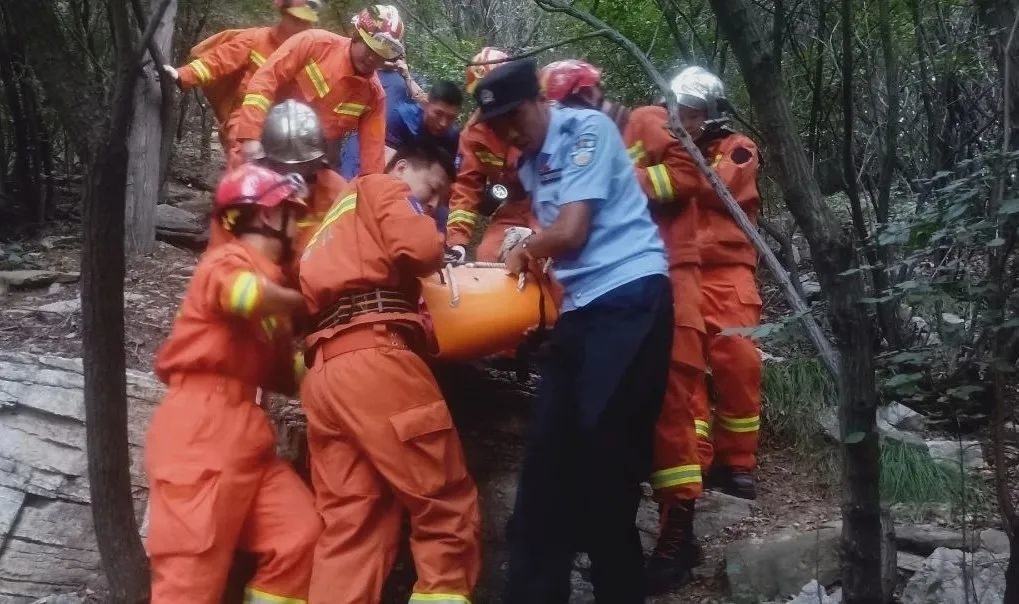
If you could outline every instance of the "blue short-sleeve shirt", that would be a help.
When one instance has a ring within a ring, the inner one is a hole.
[[[591,222],[587,242],[574,258],[557,258],[553,265],[555,276],[565,289],[562,312],[582,307],[609,291],[639,278],[655,274],[668,275],[665,247],[649,212],[647,200],[636,178],[631,160],[615,124],[603,112],[587,109],[575,109],[551,104],[548,134],[538,155],[523,157],[519,169],[520,180],[531,196],[533,212],[543,228],[555,222],[563,205],[578,202],[591,203]]]

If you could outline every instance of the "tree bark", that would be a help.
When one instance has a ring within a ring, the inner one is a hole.
[[[128,146],[128,174],[126,188],[126,239],[128,251],[134,254],[150,253],[155,247],[155,208],[159,201],[164,172],[164,126],[169,136],[170,121],[172,117],[172,100],[164,97],[166,78],[157,77],[158,62],[170,53],[177,2],[172,0],[156,30],[152,43],[158,51],[149,53],[151,60],[140,71],[139,81],[134,92],[134,118],[131,124]],[[155,8],[156,2],[150,2],[151,8]]]
[[[132,43],[133,38],[125,2],[110,2],[108,8],[113,37],[117,41],[115,86],[110,120],[104,124],[89,172],[87,192],[83,203],[82,302],[86,427],[91,505],[98,546],[109,585],[111,602],[129,604],[147,602],[149,594],[149,575],[146,556],[139,537],[132,502],[127,425],[127,406],[124,341],[123,288],[125,273],[124,242],[124,224],[128,157],[127,138],[132,117],[134,90],[137,80],[138,57]]]
[[[843,588],[848,604],[877,604],[883,601],[880,578],[882,574],[881,551],[882,532],[879,487],[879,446],[876,424],[877,401],[874,371],[874,323],[861,300],[866,296],[866,285],[856,257],[853,235],[841,226],[825,203],[818,186],[811,176],[811,165],[798,131],[777,65],[780,58],[773,55],[771,41],[760,31],[761,16],[753,11],[746,0],[710,0],[717,19],[739,63],[748,92],[777,171],[776,175],[790,210],[810,244],[822,289],[829,303],[831,323],[841,361],[839,377],[839,413],[843,458]]]

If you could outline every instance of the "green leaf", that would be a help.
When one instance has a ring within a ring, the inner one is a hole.
[[[943,322],[947,323],[946,324],[955,326],[964,324],[965,320],[957,315],[953,313],[942,313],[941,317]]]
[[[1002,237],[997,237],[986,244],[987,247],[999,247],[1004,245],[1006,241]]]
[[[908,393],[915,389],[917,384],[924,375],[921,373],[901,373],[891,377],[885,381],[885,387],[895,390],[901,393]]]
[[[962,401],[967,401],[971,399],[974,394],[981,392],[985,389],[981,386],[966,385],[964,386],[954,387],[947,390],[946,394],[954,399]]]

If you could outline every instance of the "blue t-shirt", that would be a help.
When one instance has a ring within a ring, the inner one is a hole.
[[[406,141],[419,135],[430,139],[447,150],[452,157],[456,157],[460,129],[454,125],[444,136],[436,137],[430,134],[423,126],[424,112],[420,105],[411,99],[406,82],[398,71],[379,71],[378,75],[386,92],[386,146],[396,148]],[[360,151],[358,134],[355,130],[345,141],[341,149],[338,171],[348,181],[360,173]]]
[[[522,157],[518,177],[531,196],[533,212],[543,228],[555,222],[563,205],[584,201],[591,205],[591,222],[586,243],[575,257],[556,259],[553,264],[555,276],[565,289],[562,313],[582,307],[609,291],[639,278],[656,274],[668,275],[665,248],[648,208],[648,202],[636,178],[631,160],[616,126],[604,113],[595,110],[566,108],[553,103],[550,110],[549,128],[542,148],[536,156]]]

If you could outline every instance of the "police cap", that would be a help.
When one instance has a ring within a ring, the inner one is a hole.
[[[537,99],[540,93],[536,63],[532,60],[527,59],[510,62],[498,67],[486,75],[477,85],[474,91],[475,100],[480,110],[481,120],[488,120],[508,113],[524,102]]]

